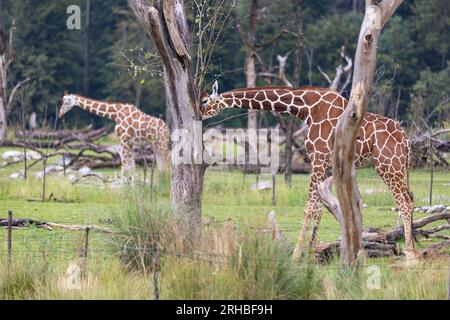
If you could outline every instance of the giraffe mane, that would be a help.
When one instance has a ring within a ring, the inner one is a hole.
[[[337,94],[340,95],[340,93],[332,89],[315,86],[303,86],[297,87],[277,86],[259,86],[261,87],[245,88],[239,88],[233,89],[226,92],[238,92],[243,91],[247,92],[250,91],[271,90],[289,90],[293,91],[300,90],[314,90],[323,92],[324,91],[332,92]]]
[[[112,104],[133,105],[135,104],[128,102],[111,101],[113,102],[99,100],[84,96],[80,94],[72,94],[72,95],[85,99],[91,100],[95,102],[101,103]]]

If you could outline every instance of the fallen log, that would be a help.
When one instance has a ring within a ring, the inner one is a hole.
[[[434,213],[421,219],[414,220],[412,224],[414,236],[423,236],[427,238],[440,238],[446,241],[432,245],[428,248],[418,251],[418,257],[426,257],[437,254],[439,250],[449,247],[449,236],[439,234],[439,232],[450,229],[450,213],[444,206],[442,211]],[[403,253],[398,249],[397,242],[404,237],[404,230],[403,226],[398,226],[389,231],[385,232],[379,229],[364,229],[362,234],[363,248],[368,257],[379,257],[395,255],[400,255]],[[318,193],[322,203],[330,211],[337,221],[341,221],[342,215],[339,205],[331,190],[332,182],[332,177],[329,177],[318,186]],[[314,249],[315,256],[320,261],[324,262],[328,261],[333,257],[340,254],[340,247],[341,239],[332,242],[319,244]],[[425,226],[441,220],[445,221],[446,224],[435,226],[429,229],[423,229]]]
[[[446,241],[439,243],[433,245],[428,248],[424,249],[419,252],[419,257],[422,258],[435,257],[433,256],[439,255],[439,251],[445,248],[450,248],[450,240],[446,240]]]
[[[59,228],[71,231],[83,231],[87,229],[98,232],[107,233],[113,233],[113,230],[109,228],[101,227],[94,225],[67,225],[45,221],[39,221],[34,219],[28,218],[16,218],[12,220],[12,227],[19,229],[26,228],[30,226],[34,226],[40,228],[48,230],[53,230],[53,228]],[[0,218],[0,227],[7,228],[9,223],[7,218]]]
[[[395,256],[403,254],[398,248],[396,242],[391,242],[386,240],[382,233],[378,234],[373,234],[372,232],[368,234],[363,233],[363,246],[365,254],[370,258],[374,257],[378,257]],[[318,244],[314,249],[314,253],[316,258],[319,262],[327,262],[331,260],[334,256],[339,256],[340,252],[340,247],[341,239],[331,242]]]
[[[60,138],[38,139],[31,139],[27,137],[25,142],[20,140],[6,141],[3,144],[4,147],[11,147],[44,148],[56,148],[61,147],[75,141],[84,141],[91,142],[99,139],[107,135],[107,128],[104,127],[84,133],[73,134]]]
[[[15,136],[21,139],[24,137],[28,138],[51,139],[62,139],[74,135],[80,134],[84,134],[88,133],[92,131],[92,125],[90,125],[85,128],[78,130],[27,130],[24,132],[21,130],[15,130]]]
[[[13,219],[11,225],[13,227],[19,228],[29,226],[31,225],[39,227],[44,227],[45,223],[46,222],[43,222],[28,218],[24,218],[26,219]],[[9,222],[8,218],[0,218],[0,227],[8,227],[9,223]]]

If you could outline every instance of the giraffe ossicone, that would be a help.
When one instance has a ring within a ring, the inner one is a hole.
[[[338,93],[327,88],[309,87],[292,88],[284,87],[260,87],[235,89],[218,95],[217,90],[218,86],[215,82],[212,95],[205,92],[201,95],[201,102],[202,120],[216,116],[225,108],[236,108],[284,112],[305,121],[308,127],[305,140],[306,149],[312,165],[307,201],[304,212],[304,219],[301,231],[294,252],[294,260],[301,257],[303,245],[310,223],[314,219],[314,225],[310,241],[310,246],[315,245],[318,230],[323,210],[317,189],[318,185],[326,179],[327,170],[331,168],[334,139],[334,131],[338,120],[342,115],[347,105],[348,101]],[[412,215],[413,203],[412,194],[409,189],[408,177],[410,145],[408,136],[397,121],[375,114],[366,112],[364,116],[358,136],[356,145],[355,164],[359,166],[371,161],[377,172],[393,194],[397,206],[404,221],[405,239],[408,257],[414,255],[414,244],[412,234]]]
[[[62,103],[58,118],[61,118],[76,105],[83,109],[99,116],[113,120],[116,124],[115,131],[120,141],[121,147],[120,151],[121,165],[121,181],[134,180],[135,162],[135,156],[133,150],[133,146],[144,143],[150,143],[152,148],[158,169],[162,171],[169,169],[170,159],[170,131],[167,125],[162,119],[150,116],[146,114],[133,105],[125,103],[110,103],[92,99],[76,94],[70,94],[66,91],[62,99]]]

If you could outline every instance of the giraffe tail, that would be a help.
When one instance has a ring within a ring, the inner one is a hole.
[[[405,166],[407,183],[408,193],[412,202],[414,199],[413,194],[410,188],[409,177],[410,166],[411,148],[409,139],[407,139],[406,148],[406,164]]]

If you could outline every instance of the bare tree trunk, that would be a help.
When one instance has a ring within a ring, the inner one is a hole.
[[[258,4],[258,0],[252,0],[249,18],[248,31],[246,43],[247,47],[245,67],[246,79],[246,87],[252,88],[256,86],[255,54],[256,30],[257,14]],[[257,129],[257,115],[255,110],[248,110],[248,129]]]
[[[142,95],[142,85],[138,83],[136,87],[135,100],[135,107],[136,105],[139,109],[140,107]]]
[[[201,115],[198,105],[198,100],[192,62],[190,54],[189,33],[184,10],[184,0],[162,0],[154,1],[152,5],[147,5],[145,0],[128,0],[129,5],[144,29],[153,40],[163,61],[167,111],[170,119],[170,125],[172,132],[178,129],[183,129],[189,132],[197,131],[201,132]],[[180,164],[172,163],[171,172],[172,176],[171,191],[171,196],[173,213],[179,218],[194,241],[199,239],[201,230],[201,199],[205,167],[202,161],[198,159],[197,155],[201,155],[202,149],[196,150],[194,146],[193,156],[195,161]],[[189,147],[195,144],[194,141]]]
[[[7,110],[5,86],[6,80],[3,76],[3,70],[0,70],[0,145],[2,145],[7,139]],[[0,65],[1,63],[3,61],[0,61]]]
[[[7,122],[8,114],[13,102],[15,96],[21,86],[30,81],[29,77],[17,83],[12,89],[9,94],[7,94],[8,78],[7,78],[9,66],[14,62],[13,41],[13,32],[15,28],[15,23],[14,18],[11,22],[7,33],[4,32],[2,20],[0,18],[0,145],[4,144],[7,139]],[[2,16],[1,4],[0,6],[0,16]]]
[[[84,55],[84,84],[83,82],[84,89],[84,93],[86,96],[90,96],[90,49],[91,27],[91,0],[86,0],[85,22]]]
[[[366,0],[366,9],[360,32],[356,51],[352,87],[349,103],[343,115],[339,120],[336,127],[333,157],[333,175],[335,182],[337,196],[342,214],[342,221],[341,225],[342,231],[341,261],[344,265],[353,266],[358,264],[358,259],[362,246],[362,218],[361,213],[362,205],[358,188],[355,177],[354,156],[357,136],[369,98],[369,94],[375,69],[378,38],[382,28],[403,0],[384,0],[379,4],[372,0]]]
[[[297,46],[295,54],[295,61],[294,80],[293,87],[300,87],[301,68],[303,49],[303,34],[302,5],[302,0],[295,0],[296,12],[296,22],[298,38],[297,42]],[[286,133],[285,161],[285,182],[290,188],[292,185],[292,162],[293,152],[292,148],[293,142],[293,135],[295,124],[296,118],[292,117],[289,117]]]
[[[3,27],[0,20],[0,145],[6,141],[7,137],[7,98],[6,94],[7,80],[7,67],[9,63],[9,49],[7,35],[3,32]],[[2,13],[0,10],[0,16]]]
[[[248,28],[247,35],[242,37],[242,41],[243,40],[247,48],[245,62],[246,88],[252,88],[256,86],[256,74],[255,57],[256,53],[255,49],[256,35],[256,25],[258,4],[258,0],[252,0],[248,24]],[[257,114],[255,110],[248,110],[247,121],[247,128],[250,130],[257,130]],[[254,154],[255,148],[257,149],[257,146],[252,145],[249,143],[245,143],[245,156],[244,169],[244,176],[247,171],[248,166],[250,159],[250,153]]]

